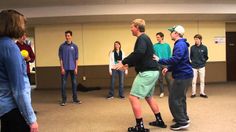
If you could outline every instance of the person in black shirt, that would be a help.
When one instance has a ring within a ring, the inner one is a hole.
[[[120,63],[116,64],[114,68],[117,69],[122,69],[124,70],[130,67],[134,66],[137,73],[130,92],[129,98],[136,120],[136,126],[134,127],[130,127],[128,128],[128,132],[147,132],[150,130],[145,128],[144,127],[143,121],[142,117],[141,106],[139,99],[139,98],[143,99],[144,97],[152,110],[155,116],[156,120],[152,122],[149,123],[149,125],[165,128],[167,127],[163,121],[160,113],[159,108],[154,98],[153,97],[153,93],[155,88],[155,84],[159,76],[158,63],[154,60],[153,59],[154,52],[153,45],[149,37],[144,33],[145,31],[145,21],[142,19],[136,19],[131,22],[131,31],[133,35],[137,37],[134,48],[134,51],[128,56]]]

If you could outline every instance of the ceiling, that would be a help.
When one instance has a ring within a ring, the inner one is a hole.
[[[48,24],[53,24],[74,23],[101,22],[107,21],[111,22],[124,21],[130,21],[130,20],[138,17],[143,18],[147,20],[162,21],[168,21],[191,20],[224,21],[232,22],[236,21],[236,0],[1,0],[0,9],[7,9],[11,8],[23,11],[23,14],[27,14],[28,20],[28,25],[35,26],[33,25]],[[134,12],[133,9],[137,3],[143,10],[148,10],[148,6],[146,9],[141,7],[147,5],[154,5],[155,11],[150,13],[146,13]],[[89,14],[86,11],[90,12],[94,7],[109,7],[106,12],[109,12],[108,14],[104,14],[104,9],[99,9],[100,14],[96,14],[96,10]],[[184,8],[178,9],[178,6],[182,4],[188,6],[189,10],[185,10]],[[108,11],[115,10],[117,4],[120,8],[113,14]],[[163,7],[164,13],[159,13],[162,4],[166,5],[166,7]],[[202,11],[191,13],[191,8],[197,10],[198,9]],[[204,4],[211,6],[209,10],[208,7],[200,8]],[[170,7],[175,7],[176,4],[176,9],[174,10]],[[232,9],[228,12],[223,10]],[[79,13],[82,11],[86,13],[83,14]],[[70,13],[75,11],[77,14]],[[73,11],[69,9],[73,7]],[[123,10],[123,13],[119,14],[119,10],[121,13]],[[168,12],[172,9],[171,13]],[[51,16],[47,15],[51,13]],[[214,4],[216,6],[214,9]],[[122,8],[123,5],[124,11]],[[214,10],[215,12],[210,11]],[[196,6],[200,5],[200,7]]]
[[[13,8],[19,8],[38,7],[59,6],[79,5],[93,5],[120,4],[198,4],[196,3],[203,4],[235,4],[236,2],[236,0],[1,0],[0,9]]]

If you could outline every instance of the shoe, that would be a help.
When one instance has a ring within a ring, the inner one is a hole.
[[[113,99],[114,97],[109,95],[109,96],[106,97],[106,99]]]
[[[160,98],[164,97],[164,93],[161,93],[160,96]]]
[[[167,126],[163,121],[159,122],[161,121],[154,121],[149,123],[150,126],[154,126],[162,128],[166,128]]]
[[[36,111],[34,111],[35,115],[37,115],[39,113]]]
[[[188,123],[192,122],[188,119],[187,122]],[[176,122],[174,118],[172,121],[175,122]]]
[[[207,98],[209,97],[205,94],[200,94],[200,97]]]
[[[130,127],[128,128],[128,132],[150,132],[149,129],[147,129],[143,127],[140,127],[136,126],[134,127]]]
[[[193,94],[189,97],[194,98],[196,97],[196,94]]]
[[[82,104],[82,101],[78,100],[73,100],[72,103],[81,104]]]
[[[59,105],[64,106],[67,104],[65,102],[60,102],[62,103]]]
[[[123,96],[119,96],[120,99],[124,99],[126,98],[122,95]]]
[[[175,124],[170,126],[170,129],[176,131],[188,128],[189,127],[189,123],[187,123],[181,124],[177,123]]]

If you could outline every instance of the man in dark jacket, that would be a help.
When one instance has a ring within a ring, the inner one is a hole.
[[[163,69],[163,74],[166,74],[167,71],[172,71],[173,81],[169,89],[169,107],[174,119],[174,121],[177,123],[169,127],[173,130],[179,130],[184,129],[189,127],[190,120],[187,114],[186,95],[187,89],[191,82],[193,77],[193,73],[191,65],[189,59],[189,50],[188,52],[189,43],[183,37],[185,31],[183,27],[179,25],[173,27],[168,29],[171,33],[170,35],[173,41],[174,40],[175,41],[173,50],[172,57],[168,59],[159,59],[159,58],[155,56],[156,60],[158,60],[159,63],[163,65],[168,65],[168,67]]]
[[[121,69],[125,70],[128,67],[134,66],[137,73],[130,92],[129,98],[136,120],[136,126],[134,127],[130,127],[128,128],[128,132],[149,132],[149,129],[144,128],[144,125],[142,116],[141,105],[139,99],[141,99],[145,98],[146,102],[148,103],[154,114],[156,119],[155,121],[149,123],[149,125],[155,126],[157,127],[166,128],[166,126],[162,119],[159,109],[159,108],[154,98],[153,99],[153,94],[155,87],[156,82],[159,76],[158,66],[157,62],[153,60],[153,56],[154,52],[153,45],[150,39],[145,33],[145,21],[142,19],[136,19],[131,22],[131,31],[133,35],[137,37],[137,39],[134,47],[134,51],[125,58],[124,58],[122,62],[117,64],[114,68],[115,69]]]
[[[190,58],[192,62],[192,66],[194,75],[192,83],[192,93],[191,98],[197,97],[196,96],[196,85],[198,73],[199,73],[200,81],[200,97],[207,98],[209,97],[204,93],[205,85],[205,68],[206,62],[208,59],[208,51],[206,46],[202,44],[202,36],[199,34],[194,35],[195,45],[191,46]]]

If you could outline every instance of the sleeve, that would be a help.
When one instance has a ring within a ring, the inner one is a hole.
[[[193,46],[191,46],[190,51],[190,59],[192,62],[193,56]]]
[[[175,46],[174,50],[172,51],[174,51],[172,57],[168,59],[160,59],[159,62],[160,64],[165,65],[175,65],[179,63],[182,59],[184,56],[184,50],[187,48],[182,45],[184,44],[178,44],[178,46]]]
[[[138,39],[135,45],[135,49],[134,50],[130,55],[125,58],[124,59],[122,62],[124,64],[128,64],[130,66],[135,66],[142,58],[146,51],[147,47],[146,43],[144,39]]]
[[[31,103],[31,90],[28,78],[27,79],[26,68],[26,64],[24,60],[20,54],[19,50],[16,49],[18,48],[14,48],[10,47],[12,48],[7,49],[7,53],[5,57],[5,63],[6,71],[8,75],[10,81],[10,85],[11,91],[15,100],[16,104],[27,123],[27,124],[31,124],[35,122],[36,122],[36,117],[33,110]]]
[[[204,57],[206,62],[208,59],[208,50],[206,46],[205,47],[205,52]]]
[[[61,44],[59,48],[58,55],[59,59],[62,60],[62,46]]]
[[[109,56],[109,73],[112,73],[112,67],[114,64],[114,52],[112,51],[110,51]]]
[[[75,58],[77,61],[79,57],[78,46],[77,45],[74,45],[75,49]]]

